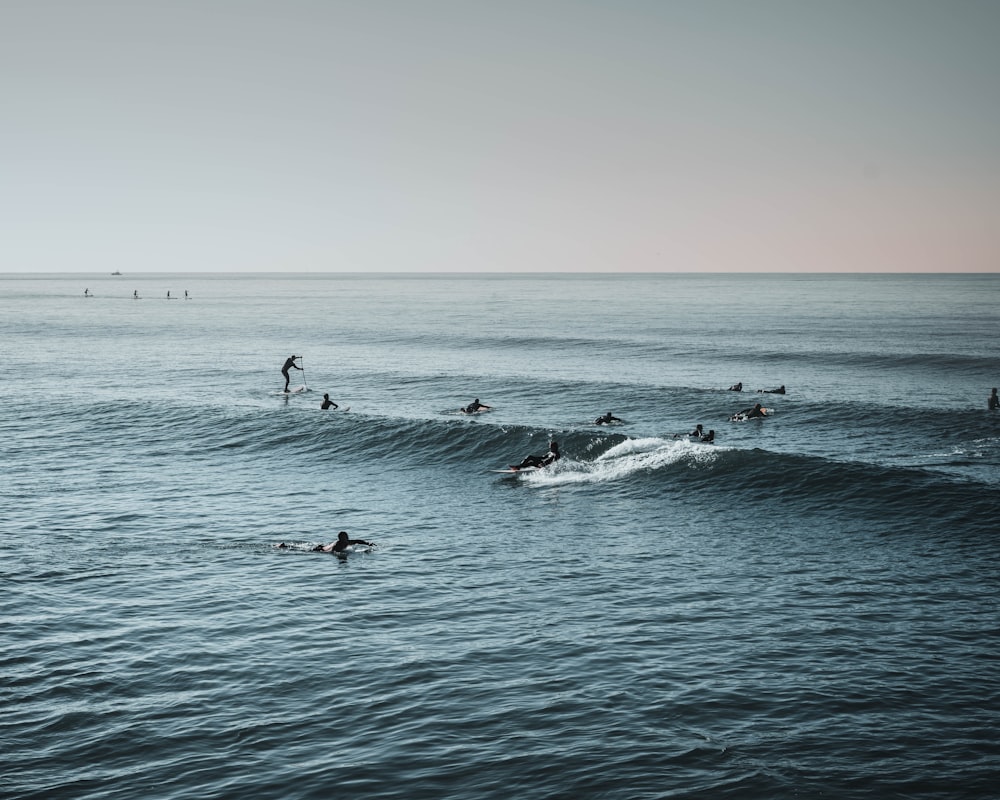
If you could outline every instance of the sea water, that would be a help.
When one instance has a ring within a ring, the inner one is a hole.
[[[6,798],[762,798],[988,798],[1000,792],[1000,413],[987,411],[988,390],[1000,382],[1000,275],[850,276],[815,275],[29,276],[0,276],[0,470],[0,700],[0,795]],[[534,474],[493,473],[546,448],[551,437],[561,444],[562,460]],[[341,530],[378,546],[339,556],[311,552]],[[767,419],[738,423],[729,417],[759,401],[774,412]],[[294,353],[300,366],[286,395],[279,367]],[[711,446],[685,436],[699,423],[717,434]],[[459,410],[477,397],[493,410],[469,417]],[[592,424],[607,410],[625,421],[609,428]],[[320,411],[324,392],[342,408]]]

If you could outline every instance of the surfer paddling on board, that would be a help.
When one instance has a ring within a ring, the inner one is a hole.
[[[998,389],[994,387],[991,394],[988,399],[988,410],[996,410],[1000,409],[1000,397],[998,397]]]
[[[608,411],[607,413],[595,419],[594,424],[597,425],[604,425],[609,424],[612,422],[623,422],[623,420],[612,415],[612,412]]]
[[[781,385],[778,389],[758,389],[757,392],[760,393],[767,393],[782,394],[782,395],[786,393],[785,386]]]
[[[733,391],[740,392],[742,391],[742,382],[733,385],[729,387],[729,391]]]
[[[524,468],[533,467],[539,468],[547,466],[560,459],[559,447],[557,441],[553,440],[549,442],[549,451],[543,456],[530,455],[525,457],[518,465],[510,465],[510,469],[517,471]]]
[[[321,410],[326,410],[331,408],[335,409],[339,408],[338,404],[330,400],[328,393],[325,393],[321,405]]]
[[[295,360],[300,357],[292,354],[285,362],[281,370],[281,372],[285,379],[284,393],[289,391],[289,384],[290,380],[289,369],[293,368],[301,370],[302,368],[295,364]]]
[[[319,545],[312,550],[315,552],[320,552],[337,553],[345,551],[347,547],[357,544],[365,545],[369,547],[374,547],[375,545],[369,541],[358,539],[350,539],[346,531],[339,531],[337,542],[332,542],[326,545]]]
[[[743,410],[734,415],[732,419],[749,419],[762,418],[767,415],[767,410],[758,403],[753,407]]]
[[[471,414],[476,413],[480,411],[491,410],[491,406],[484,404],[483,405],[477,397],[473,402],[469,403],[468,406],[461,408],[462,413]]]

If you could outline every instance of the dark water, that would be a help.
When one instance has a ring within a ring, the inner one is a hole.
[[[171,277],[0,277],[0,337],[5,375],[0,386],[0,571],[0,796],[15,798],[786,798],[997,798],[1000,701],[1000,414],[985,409],[989,388],[1000,383],[1000,276]],[[545,448],[554,435],[564,456],[553,469],[515,477],[490,472]],[[378,545],[340,557],[309,552],[342,529]],[[278,367],[290,353],[304,354],[306,392],[284,396]],[[732,423],[729,415],[760,400],[775,411],[767,420]],[[674,437],[697,424],[716,430],[715,446]],[[473,418],[457,411],[476,396],[495,410]],[[606,428],[591,423],[609,409],[627,423]],[[350,411],[319,411],[324,391]],[[756,394],[784,383],[786,395]]]

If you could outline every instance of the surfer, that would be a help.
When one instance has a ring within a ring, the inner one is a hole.
[[[133,297],[133,299],[139,299],[138,291],[136,290],[134,290]]]
[[[612,422],[623,422],[623,420],[612,415],[612,412],[609,411],[605,414],[595,419],[594,424],[598,425],[602,425],[609,424]]]
[[[336,553],[343,552],[349,546],[357,544],[361,544],[370,547],[376,546],[369,541],[358,539],[350,539],[346,531],[339,531],[337,542],[332,542],[326,545],[319,545],[313,548],[313,552],[321,552]]]
[[[988,399],[988,406],[989,410],[995,410],[1000,409],[1000,397],[998,397],[998,389],[994,387],[991,394]]]
[[[686,435],[687,437],[700,439],[703,435],[703,425],[699,423],[700,424],[696,424],[695,429]],[[685,436],[684,434],[674,434],[674,439],[679,439]]]
[[[188,290],[185,290],[184,295],[186,300],[191,298],[189,296]]]
[[[527,456],[517,465],[509,465],[512,470],[518,470],[530,467],[535,467],[539,468],[547,466],[557,461],[561,457],[557,441],[553,440],[549,442],[549,450],[545,455],[541,456],[531,455]]]
[[[90,295],[89,292],[89,288],[85,288],[84,296],[87,297],[91,296]]]
[[[328,393],[325,393],[321,405],[321,410],[326,410],[331,408],[335,409],[339,408],[338,404],[330,400]]]
[[[742,382],[733,385],[729,387],[729,391],[733,391],[740,392],[742,391]]]
[[[743,418],[747,419],[762,418],[767,414],[766,409],[762,408],[761,404],[757,403],[754,407],[746,409],[737,413],[733,418]]]
[[[781,385],[778,389],[757,389],[758,393],[765,393],[784,394],[786,393],[785,386]]]
[[[708,433],[701,436],[700,441],[704,443],[714,443],[715,435],[714,429],[710,429]]]
[[[481,403],[478,397],[476,399],[465,407],[461,409],[462,412],[468,414],[472,414],[482,410],[490,410],[491,406]]]
[[[299,356],[291,355],[285,362],[281,370],[281,372],[285,379],[284,393],[289,391],[289,384],[290,380],[289,369],[293,368],[301,370],[302,368],[294,363]]]

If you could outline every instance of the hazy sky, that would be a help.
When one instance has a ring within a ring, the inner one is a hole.
[[[1000,0],[493,0],[0,0],[0,271],[721,271],[1000,271]]]

